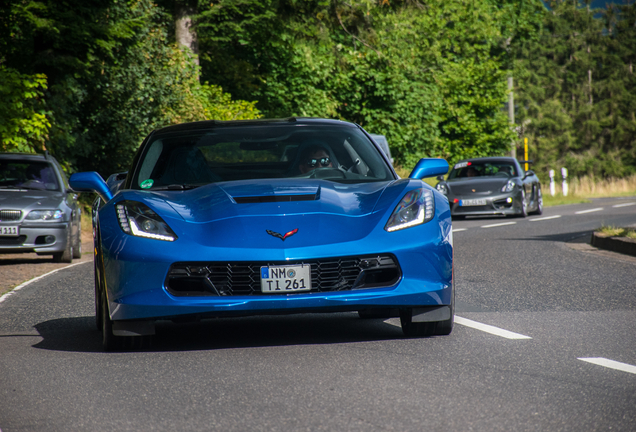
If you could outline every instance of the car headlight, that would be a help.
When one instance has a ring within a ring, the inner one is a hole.
[[[386,231],[391,232],[407,228],[425,223],[429,221],[433,218],[435,212],[433,192],[427,189],[416,189],[407,193],[396,207],[389,219],[385,227]]]
[[[510,192],[514,189],[515,185],[515,182],[512,180],[510,180],[502,187],[501,192]]]
[[[64,220],[64,214],[62,210],[57,209],[55,210],[33,210],[27,215],[25,219],[31,221],[45,221],[58,222]]]
[[[441,193],[445,195],[449,194],[448,193],[448,188],[445,184],[441,183],[439,183],[436,185],[436,189]]]
[[[141,237],[167,241],[173,241],[178,238],[176,235],[159,215],[143,203],[132,201],[122,201],[116,205],[117,216],[121,229],[128,234]]]

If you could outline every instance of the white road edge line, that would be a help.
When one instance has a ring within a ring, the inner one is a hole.
[[[453,229],[452,232],[457,232],[466,231],[466,228],[459,228],[457,229]]]
[[[582,214],[594,212],[601,211],[605,209],[601,207],[602,208],[597,208],[585,210],[580,211],[576,212],[574,213],[576,214]]]
[[[482,228],[488,228],[504,226],[509,225],[513,225],[517,223],[515,222],[508,222],[504,223],[494,224],[488,225],[484,225],[480,227]]]
[[[539,218],[529,219],[530,222],[539,221],[549,220],[559,218],[562,216],[560,215],[553,215],[555,216],[551,216],[543,217]]]
[[[488,333],[509,339],[532,339],[531,337],[509,331],[493,326],[481,323],[455,315],[454,320],[455,323],[469,327]]]
[[[636,366],[624,363],[619,362],[605,358],[599,357],[593,358],[578,358],[578,360],[613,369],[630,373],[636,374]]]
[[[611,206],[614,208],[626,207],[629,206],[636,205],[636,202],[629,202],[627,203],[619,204]]]
[[[34,278],[19,285],[11,290],[0,297],[0,304],[4,301],[10,296],[14,294],[19,290],[29,285],[30,284],[59,271],[73,267],[77,265],[88,263],[93,261],[86,261],[84,262],[75,263],[64,267],[53,270],[43,275]]]

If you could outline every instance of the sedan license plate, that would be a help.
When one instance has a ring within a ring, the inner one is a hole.
[[[0,226],[0,236],[11,236],[15,237],[19,236],[19,226]]]
[[[486,199],[469,199],[467,200],[461,200],[459,201],[459,205],[463,207],[468,206],[482,206],[486,205]]]
[[[263,293],[279,293],[302,292],[311,290],[311,267],[308,263],[303,265],[285,266],[261,266],[261,289]]]

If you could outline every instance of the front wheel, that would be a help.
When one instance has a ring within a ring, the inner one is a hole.
[[[523,218],[527,217],[528,214],[527,209],[527,204],[526,200],[525,193],[523,190],[521,193],[521,211],[518,216],[519,217]]]
[[[543,201],[541,189],[537,189],[537,209],[533,212],[529,214],[536,215],[541,215],[543,212]]]
[[[102,337],[102,344],[104,351],[110,352],[119,349],[121,345],[120,337],[118,337],[113,334],[113,324],[109,314],[109,310],[105,291],[102,291],[101,296],[101,304],[99,308],[101,311]]]
[[[67,240],[66,246],[63,252],[58,252],[53,254],[53,262],[60,263],[71,263],[73,259],[73,246],[70,233],[70,226],[69,229],[69,234]]]
[[[80,259],[82,254],[81,241],[81,231],[78,227],[78,232],[75,240],[73,244],[72,253],[72,258],[76,259]]]

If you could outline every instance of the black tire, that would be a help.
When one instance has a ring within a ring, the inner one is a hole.
[[[70,226],[69,229],[69,233],[65,250],[62,252],[58,252],[53,254],[53,262],[60,263],[71,263],[73,258],[73,247],[70,234]]]
[[[525,197],[525,193],[523,190],[521,193],[521,211],[518,216],[518,217],[523,218],[527,217],[528,214],[527,209],[527,205]]]
[[[118,350],[122,346],[121,338],[113,334],[113,327],[112,320],[110,319],[108,306],[105,292],[102,292],[100,297],[101,299],[101,307],[100,305],[102,320],[102,346],[105,351],[110,352]]]
[[[452,218],[454,220],[463,220],[465,219],[465,215],[453,215]]]
[[[454,324],[455,300],[455,290],[454,279],[453,282],[452,293],[450,306],[451,310],[451,314],[450,319],[443,321],[438,322],[435,331],[435,335],[443,336],[448,335],[452,332]]]
[[[95,319],[96,327],[98,331],[102,331],[102,326],[103,326],[102,322],[101,297],[101,292],[99,279],[99,275],[97,265],[97,258],[95,258],[94,263],[94,277],[95,281],[94,285],[95,295]]]
[[[82,253],[81,240],[81,230],[78,226],[78,232],[75,240],[73,244],[72,253],[72,258],[77,259],[81,258]]]
[[[405,336],[410,337],[429,337],[434,335],[436,331],[437,322],[430,322],[412,323],[412,308],[406,309],[400,309],[400,319],[402,330]]]
[[[542,193],[540,188],[538,188],[537,191],[537,209],[533,212],[529,213],[532,215],[541,215],[543,212],[543,202]]]

